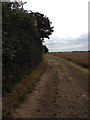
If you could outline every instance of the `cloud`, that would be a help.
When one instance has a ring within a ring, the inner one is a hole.
[[[69,36],[76,37],[79,35],[88,31],[88,0],[56,0],[58,1],[54,0],[23,0],[23,1],[28,3],[24,5],[25,10],[26,9],[31,10],[34,12],[38,11],[38,12],[42,13],[48,17],[52,23],[52,26],[54,26],[54,31],[53,36],[59,36],[59,38],[65,37]]]
[[[88,48],[88,41],[87,34],[85,34],[82,33],[87,33],[88,31],[88,0],[54,0],[35,0],[22,0],[28,3],[24,5],[25,10],[26,9],[31,10],[34,12],[38,11],[38,12],[42,13],[48,17],[52,23],[52,26],[54,26],[54,32],[51,36],[51,39],[49,40],[45,40],[45,43],[50,50],[51,51],[63,51],[80,50],[87,50]],[[76,37],[79,36],[78,38]]]
[[[80,51],[84,50],[88,50],[88,35],[86,34],[84,34],[82,35],[77,38],[62,38],[62,39],[57,36],[56,37],[52,37],[50,40],[46,40],[44,44],[47,45],[48,49],[49,47],[50,52],[54,52],[65,51],[76,51],[80,50]]]

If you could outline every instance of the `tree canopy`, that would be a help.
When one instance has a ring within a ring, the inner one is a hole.
[[[3,2],[2,5],[2,61],[3,67],[2,65],[3,83],[3,92],[5,95],[5,92],[9,92],[10,90],[13,86],[16,83],[21,79],[23,75],[27,73],[32,71],[33,69],[37,67],[42,59],[43,51],[43,47],[42,43],[44,39],[45,38],[49,38],[53,31],[53,27],[51,27],[51,23],[49,19],[49,18],[38,12],[32,12],[23,9],[23,7],[19,8],[19,7],[20,6],[15,6],[16,3],[10,2]],[[18,3],[16,4],[18,5]]]

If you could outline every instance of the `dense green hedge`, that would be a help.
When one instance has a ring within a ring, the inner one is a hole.
[[[6,2],[2,3],[2,77],[3,75],[2,80],[3,95],[11,90],[14,86],[22,77],[23,76],[29,72],[33,71],[31,70],[37,67],[39,63],[42,59],[43,47],[42,43],[44,38],[49,38],[49,35],[51,35],[53,31],[53,27],[51,27],[51,24],[48,18],[42,14],[37,12],[36,13],[30,12],[27,11],[21,8],[13,8],[13,4],[15,3],[4,3]]]

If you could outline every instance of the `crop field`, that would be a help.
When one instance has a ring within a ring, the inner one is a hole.
[[[32,91],[28,93],[26,97],[25,96],[19,99],[22,100],[25,98],[25,102],[24,100],[17,109],[13,111],[13,109],[15,108],[15,104],[12,110],[11,114],[13,118],[54,118],[78,118],[88,118],[88,78],[87,73],[89,72],[84,72],[82,67],[79,67],[77,64],[78,68],[74,66],[76,65],[74,64],[72,64],[66,60],[61,60],[61,58],[59,58],[56,56],[61,54],[59,53],[57,53],[55,57],[53,54],[46,54],[45,58],[48,64],[45,65],[46,69],[45,68],[44,72],[39,80]],[[23,88],[25,88],[25,86],[18,90],[22,91],[20,92],[16,92],[19,94],[22,92]],[[38,75],[37,70],[33,75],[33,76]],[[14,95],[12,103],[12,107],[13,106],[13,102],[16,97]],[[30,83],[30,79],[28,79],[28,83]],[[33,78],[32,81],[34,80]],[[8,100],[10,99],[5,99]]]
[[[85,68],[90,68],[90,64],[88,60],[88,56],[90,55],[90,52],[63,52],[59,53],[51,53],[54,55],[62,58],[70,61],[80,65],[84,67]]]

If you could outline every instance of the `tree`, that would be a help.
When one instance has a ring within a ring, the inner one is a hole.
[[[44,45],[43,48],[44,53],[48,53],[49,50],[48,50],[47,46]]]
[[[31,13],[35,16],[37,28],[40,36],[41,41],[42,40],[44,40],[44,38],[48,38],[49,40],[49,35],[51,35],[53,31],[53,28],[55,27],[51,27],[51,23],[48,17],[44,16],[45,15],[38,12],[33,12]]]
[[[8,92],[11,90],[14,85],[14,84],[18,83],[21,78],[27,73],[31,72],[32,70],[38,66],[42,59],[43,53],[43,45],[42,43],[44,38],[49,38],[49,35],[51,35],[53,31],[53,27],[51,27],[51,23],[47,17],[40,13],[36,12],[37,13],[29,12],[21,8],[13,6],[14,3],[3,2],[2,5],[2,65],[3,63],[2,69],[3,79],[2,77],[3,86],[2,84],[3,92],[3,93]],[[44,47],[46,52],[48,51],[46,47]]]

